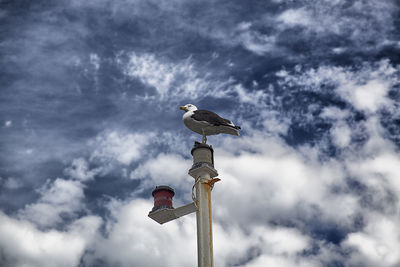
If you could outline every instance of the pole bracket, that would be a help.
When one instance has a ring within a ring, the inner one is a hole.
[[[219,178],[212,178],[214,179],[209,180],[211,179],[207,179],[207,182],[202,182],[207,184],[211,187],[211,191],[213,188],[215,183],[221,181],[221,179]]]

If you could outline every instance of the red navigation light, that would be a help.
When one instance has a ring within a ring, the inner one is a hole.
[[[175,194],[174,190],[171,187],[167,186],[157,186],[152,192],[152,194],[154,198],[154,206],[151,212],[153,212],[157,210],[166,208],[167,209],[173,209],[172,199]]]

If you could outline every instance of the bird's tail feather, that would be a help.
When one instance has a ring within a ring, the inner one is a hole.
[[[238,128],[230,126],[231,127],[224,127],[226,128],[222,131],[225,133],[230,134],[237,136],[239,136],[239,131],[237,130],[241,128],[240,127]]]

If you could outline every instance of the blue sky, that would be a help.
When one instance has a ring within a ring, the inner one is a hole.
[[[146,216],[153,206],[151,191],[156,185],[165,184],[176,189],[175,207],[190,202],[193,179],[186,173],[191,166],[190,149],[199,136],[184,127],[179,106],[191,103],[202,109],[212,110],[242,126],[241,137],[222,135],[208,137],[215,150],[215,166],[222,181],[213,189],[214,257],[216,266],[396,267],[400,264],[399,201],[400,183],[400,80],[400,5],[395,0],[245,1],[173,1],[111,0],[32,1],[0,1],[0,147],[0,266],[116,266],[195,266],[197,261],[196,240],[196,220],[193,214],[161,226]]]

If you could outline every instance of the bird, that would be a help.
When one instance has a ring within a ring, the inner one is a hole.
[[[182,119],[186,127],[195,132],[202,135],[202,143],[206,144],[208,135],[216,135],[222,133],[234,135],[239,137],[239,131],[241,127],[234,124],[229,120],[221,117],[215,113],[211,111],[205,110],[199,110],[195,105],[191,104],[187,104],[184,106],[180,106],[179,109],[185,111]]]

